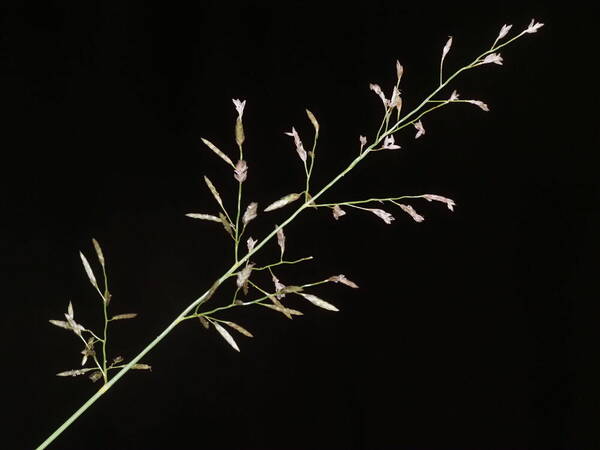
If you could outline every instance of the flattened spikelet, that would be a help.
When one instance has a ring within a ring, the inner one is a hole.
[[[103,268],[104,266],[105,268],[105,259],[101,248],[100,245],[96,239],[92,239],[93,244],[99,261]]]
[[[310,294],[301,293],[298,295],[300,295],[315,305],[321,308],[332,311],[339,311],[339,309],[333,305],[329,303],[314,295]]]
[[[277,230],[277,239],[278,245],[280,248],[281,259],[283,257],[285,249],[285,236],[283,230],[283,228],[281,228]]]
[[[217,190],[214,185],[207,176],[204,176],[204,180],[207,186],[215,199],[220,206],[223,207],[223,203],[221,198]]]
[[[297,200],[301,195],[297,193],[293,193],[285,196],[269,205],[264,211],[267,212],[275,210],[283,207]]]
[[[244,225],[246,225],[251,221],[257,217],[257,211],[258,203],[254,202],[253,202],[248,205],[248,206],[244,214],[243,213],[242,221]]]
[[[358,288],[359,286],[355,283],[345,277],[345,275],[341,274],[339,275],[333,276],[329,278],[329,282],[330,281],[343,284],[352,288]]]
[[[227,218],[223,213],[219,213],[219,217],[222,224],[228,234],[232,237],[234,236],[233,229],[231,225],[231,224]]]
[[[186,216],[191,218],[216,222],[221,222],[221,219],[218,217],[213,215],[198,213],[187,213]]]
[[[207,319],[202,316],[198,316],[198,318],[200,322],[205,329],[209,329],[210,325],[210,323]]]
[[[291,315],[295,315],[299,316],[304,314],[303,313],[297,310],[289,308],[283,308],[275,305],[262,303],[258,303],[261,305],[270,309],[272,309],[276,311],[284,313],[286,312],[290,314]]]
[[[251,333],[247,330],[241,326],[233,322],[227,321],[226,321],[222,323],[224,323],[230,327],[234,329],[240,333],[248,337],[253,337],[252,333]]]
[[[91,283],[94,287],[98,287],[98,286],[97,282],[90,265],[87,259],[81,251],[80,253],[80,257],[87,275]]]
[[[132,319],[136,317],[137,317],[138,314],[136,313],[123,313],[125,314],[121,314],[113,316],[110,320],[119,320]]]
[[[240,350],[232,336],[229,333],[229,332],[218,323],[217,322],[213,322],[213,324],[215,328],[219,333],[227,342],[230,345],[237,351],[239,352]]]
[[[70,330],[72,329],[68,322],[57,320],[49,320],[50,323],[61,328],[68,329],[66,330]]]
[[[306,112],[308,117],[312,124],[315,129],[315,132],[318,136],[320,126],[316,118],[312,112],[310,110],[306,109]]]
[[[202,138],[203,143],[208,146],[211,150],[221,158],[228,164],[232,166],[235,170],[235,166],[230,158],[226,155],[220,150],[212,143],[206,139]]]

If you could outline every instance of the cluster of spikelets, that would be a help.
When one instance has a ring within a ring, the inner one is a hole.
[[[121,313],[108,318],[108,309],[112,296],[108,289],[108,281],[104,254],[97,240],[92,240],[103,273],[104,283],[103,290],[101,290],[93,271],[86,257],[80,251],[80,257],[85,271],[91,284],[101,297],[104,313],[104,324],[102,337],[75,321],[73,305],[69,302],[66,314],[64,314],[66,321],[58,320],[50,320],[50,323],[61,328],[72,331],[84,344],[81,363],[82,368],[60,372],[57,376],[77,376],[87,374],[93,382],[103,379],[108,381],[108,371],[121,369],[125,365],[123,356],[115,356],[108,364],[106,350],[108,339],[108,327],[110,322],[136,318],[138,313]],[[150,370],[151,366],[144,364],[134,364],[131,368],[141,370]],[[88,361],[93,361],[92,367],[84,367]],[[101,351],[96,351],[96,345],[101,346]]]
[[[298,295],[316,306],[331,311],[338,311],[337,307],[314,294],[305,292],[305,288],[328,282],[340,283],[355,288],[359,287],[343,274],[332,276],[318,282],[301,285],[284,285],[275,274],[275,266],[294,264],[312,259],[312,257],[304,257],[293,261],[284,259],[286,247],[286,239],[283,226],[277,226],[275,231],[277,244],[279,248],[279,259],[271,264],[259,267],[247,257],[241,269],[231,275],[235,280],[235,292],[229,304],[210,311],[200,312],[198,307],[194,314],[183,319],[197,318],[207,330],[212,326],[233,348],[239,351],[239,347],[224,325],[248,337],[254,337],[247,329],[236,323],[215,317],[215,313],[239,306],[259,305],[277,311],[290,319],[294,316],[302,315],[302,311],[283,305],[287,297],[292,294]],[[197,213],[189,213],[185,215],[191,218],[219,223],[233,241],[235,262],[240,262],[240,248],[248,226],[259,214],[258,202],[249,202],[242,215],[241,208],[243,185],[248,176],[248,164],[243,158],[243,145],[245,141],[243,117],[246,100],[232,99],[237,113],[235,124],[235,140],[239,150],[239,158],[236,163],[223,151],[207,139],[202,139],[203,143],[232,168],[233,177],[238,183],[238,198],[236,214],[230,214],[214,184],[208,177],[204,176],[204,181],[220,210],[217,214]],[[312,172],[315,146],[310,152],[306,151],[296,130],[293,127],[291,132],[286,133],[294,139],[297,152],[303,164],[308,186]],[[308,198],[308,189],[298,193],[290,193],[269,204],[263,211],[270,212],[286,207],[304,196]],[[267,289],[260,286],[256,280],[251,279],[252,274],[268,270],[274,288]],[[258,241],[249,236],[245,241],[248,256],[254,252]],[[315,130],[315,145],[319,134],[319,124],[314,115],[307,109],[307,114]],[[259,293],[258,298],[247,300],[251,287]],[[246,299],[240,300],[242,294]]]
[[[525,34],[535,33],[543,24],[533,20],[522,32],[505,43],[499,44],[508,34],[513,25],[504,25],[490,49],[445,80],[443,74],[444,62],[452,46],[453,38],[449,37],[442,50],[438,89],[412,111],[401,118],[403,104],[400,85],[404,70],[400,62],[396,62],[397,81],[388,99],[379,84],[370,84],[370,89],[381,99],[385,112],[379,129],[369,145],[366,136],[360,136],[358,157],[326,187],[315,193],[311,190],[311,181],[316,155],[320,126],[314,114],[306,109],[306,114],[314,129],[312,148],[307,151],[295,127],[285,134],[291,137],[305,173],[305,185],[300,191],[284,195],[261,210],[266,213],[283,208],[303,200],[302,205],[284,222],[276,226],[274,231],[260,241],[250,237],[243,239],[249,225],[259,214],[258,202],[248,202],[242,214],[243,187],[248,178],[248,166],[243,154],[244,135],[243,117],[246,100],[232,99],[237,115],[235,122],[235,140],[239,154],[236,163],[216,145],[206,139],[202,139],[204,144],[232,168],[234,178],[237,182],[237,202],[231,215],[213,182],[205,176],[204,181],[219,207],[217,213],[190,213],[185,215],[191,218],[220,224],[233,241],[234,264],[224,279],[235,278],[235,292],[228,304],[201,312],[200,307],[213,296],[221,283],[216,283],[206,296],[196,302],[193,314],[179,316],[177,323],[190,319],[198,319],[206,329],[212,327],[238,352],[239,348],[226,326],[248,337],[253,336],[245,327],[215,315],[232,308],[257,305],[277,311],[290,319],[301,312],[285,304],[290,295],[297,295],[318,307],[331,311],[338,311],[337,307],[305,289],[331,282],[355,288],[359,287],[342,274],[328,277],[319,281],[296,285],[284,285],[275,274],[274,267],[294,264],[312,259],[311,255],[294,260],[284,260],[286,237],[283,230],[305,208],[329,208],[335,220],[340,219],[350,209],[363,210],[375,215],[389,225],[396,219],[389,211],[374,206],[381,204],[397,207],[418,223],[425,219],[406,200],[420,199],[444,203],[452,212],[456,203],[451,199],[437,194],[407,195],[359,200],[318,203],[317,199],[368,154],[380,151],[401,149],[395,139],[399,131],[412,125],[416,131],[415,140],[426,134],[422,117],[443,106],[455,103],[469,103],[489,112],[489,106],[481,100],[461,99],[455,89],[447,99],[432,99],[433,95],[438,92],[461,71],[488,64],[503,65],[503,58],[497,50]],[[100,291],[97,281],[85,256],[81,254],[82,262],[89,279],[102,298],[105,318],[103,337],[75,322],[72,304],[70,302],[64,321],[50,320],[52,324],[70,330],[84,342],[82,368],[59,373],[60,377],[88,374],[93,381],[103,378],[107,382],[109,370],[123,368],[123,357],[116,357],[108,365],[106,350],[108,324],[113,321],[134,318],[136,313],[121,314],[108,318],[107,309],[111,297],[108,290],[104,258],[97,240],[92,240],[104,275],[104,292]],[[274,236],[279,248],[279,260],[264,266],[258,266],[249,259]],[[260,286],[252,275],[264,271],[269,273],[273,287],[269,289]],[[128,368],[149,369],[147,364],[135,364]],[[251,288],[258,293],[256,298],[248,299]],[[101,359],[95,349],[97,344],[102,346]],[[94,362],[94,367],[84,367],[89,360]],[[241,256],[242,241],[247,249]]]

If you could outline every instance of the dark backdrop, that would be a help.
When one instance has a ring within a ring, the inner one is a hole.
[[[78,367],[81,347],[75,336],[50,325],[47,319],[59,319],[72,299],[77,319],[98,330],[102,310],[80,264],[78,250],[84,250],[98,272],[90,239],[95,236],[104,246],[113,295],[113,313],[139,312],[139,319],[115,324],[111,354],[132,357],[230,265],[229,240],[219,225],[186,219],[184,212],[216,212],[215,203],[201,180],[206,173],[219,187],[226,203],[233,204],[235,184],[229,169],[202,144],[199,137],[209,138],[234,157],[232,97],[246,99],[247,198],[263,205],[302,186],[302,169],[287,131],[295,125],[308,147],[312,130],[303,110],[310,107],[322,125],[314,183],[321,186],[355,157],[360,133],[372,137],[383,109],[368,84],[376,81],[388,91],[395,81],[395,59],[406,67],[402,85],[405,108],[410,109],[435,86],[441,50],[449,34],[455,42],[446,62],[446,73],[488,48],[505,22],[520,32],[533,16],[547,25],[502,51],[505,63],[468,72],[452,85],[466,98],[480,99],[491,105],[488,114],[471,105],[457,104],[423,119],[428,134],[415,142],[412,129],[397,138],[403,150],[374,154],[324,198],[331,201],[403,194],[437,193],[457,201],[454,214],[440,204],[418,200],[411,203],[427,219],[419,225],[397,209],[392,226],[365,212],[351,211],[336,223],[327,211],[308,212],[287,229],[289,258],[313,255],[316,260],[276,272],[283,282],[294,285],[343,272],[362,287],[358,291],[336,285],[316,288],[312,291],[340,307],[341,313],[326,312],[298,299],[289,303],[306,314],[291,322],[272,311],[255,308],[224,315],[254,331],[254,340],[235,335],[242,353],[234,352],[214,331],[206,332],[197,321],[181,325],[145,358],[153,373],[130,373],[61,436],[52,449],[598,449],[599,395],[597,280],[598,236],[596,37],[590,10],[537,4],[464,6],[455,3],[378,1],[340,4],[292,1],[271,5],[260,2],[205,2],[152,5],[148,2],[33,2],[4,2],[1,11],[2,194],[1,251],[4,435],[5,448],[34,448],[98,388],[85,378],[58,378],[54,373]],[[259,238],[287,216],[284,209],[253,221],[251,234]],[[263,265],[278,256],[273,243],[255,261]],[[226,302],[230,291],[225,287],[210,303]]]

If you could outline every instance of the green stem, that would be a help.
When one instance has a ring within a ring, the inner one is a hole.
[[[104,340],[103,339],[99,337],[94,333],[91,330],[87,329],[82,330],[89,333],[96,339],[96,340],[100,342]]]
[[[315,134],[314,136],[312,149],[310,153],[310,159],[311,157],[309,168],[306,167],[306,162],[304,162],[306,174],[305,199],[305,202],[308,202],[310,198],[310,180],[312,172],[314,166],[315,158],[316,146],[318,138],[318,132],[319,131],[315,130]]]
[[[108,325],[109,319],[108,321],[107,301],[103,302],[104,322],[104,331],[102,343],[102,357],[103,361],[102,365],[104,370],[102,371],[105,384],[108,382],[107,363],[107,352],[106,350],[107,340]]]
[[[196,318],[200,316],[206,317],[220,311],[231,309],[238,306],[247,306],[264,300],[268,298],[268,296],[264,296],[257,299],[251,301],[245,302],[242,304],[236,304],[232,303],[227,305],[215,308],[211,310],[200,313],[195,313],[189,316],[183,317],[181,321],[192,319]]]
[[[316,207],[333,207],[337,205],[353,205],[374,202],[379,202],[381,203],[387,201],[392,201],[406,199],[412,199],[423,198],[423,195],[404,195],[404,196],[384,198],[373,198],[362,200],[341,202],[335,203],[326,203],[313,205]]]
[[[281,260],[281,261],[265,266],[260,267],[251,269],[254,271],[260,271],[272,268],[273,267],[281,265],[290,265],[299,263],[304,261],[313,259],[312,255],[307,257],[305,257],[292,261]]]
[[[94,362],[95,362],[97,367],[103,375],[104,377],[104,371],[102,366],[99,362],[96,356],[94,354],[93,358]],[[86,350],[88,347],[86,340],[82,337],[84,336],[79,335],[82,340],[84,343]],[[87,370],[89,369],[87,368],[83,369],[81,370]],[[91,367],[89,370],[92,370]]]
[[[238,182],[238,191],[237,206],[237,210],[235,226],[235,239],[234,237],[235,245],[235,249],[234,253],[236,262],[238,259],[238,251],[240,238],[241,236],[239,232],[239,221],[241,204],[242,192],[242,182]]]
[[[380,140],[381,133],[384,128],[384,124],[386,126],[384,131],[387,131],[387,124],[389,123],[390,109],[386,107],[386,110],[383,118],[377,133],[376,136],[375,140],[376,142]]]
[[[316,282],[303,284],[299,286],[302,288],[311,287],[321,285],[330,282],[330,279],[329,278]]]
[[[105,385],[108,381],[107,360],[107,349],[106,351],[107,344],[108,322],[109,322],[108,315],[108,305],[110,298],[109,290],[108,285],[108,279],[104,262],[102,265],[102,269],[104,281],[103,309],[104,319],[104,327],[102,343],[102,370],[101,370]]]
[[[243,181],[238,181],[237,209],[235,225],[235,248],[234,252],[235,256],[235,261],[238,262],[238,254],[239,242],[241,237],[241,233],[239,231],[239,224],[241,208],[242,189]],[[238,144],[239,150],[239,159],[243,161],[243,152],[242,145]]]

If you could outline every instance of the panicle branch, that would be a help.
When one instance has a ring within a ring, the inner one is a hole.
[[[103,378],[106,385],[109,381],[108,370],[114,368],[115,360],[108,366],[107,348],[108,340],[108,322],[137,318],[137,313],[127,313],[117,314],[108,319],[108,308],[111,297],[108,287],[108,280],[104,253],[97,239],[91,239],[102,270],[104,282],[104,293],[100,288],[90,263],[82,252],[79,253],[86,274],[92,285],[102,298],[104,322],[102,337],[75,321],[75,317],[73,303],[69,302],[65,315],[66,321],[54,320],[48,321],[53,325],[73,332],[84,344],[84,349],[80,352],[82,356],[81,365],[83,369],[64,371],[57,374],[59,376],[77,376],[90,373],[89,378],[93,382]],[[84,367],[90,359],[94,362],[95,367]],[[100,359],[98,357],[98,352],[95,347],[97,343],[101,346]],[[85,332],[89,335],[87,340],[84,336]],[[119,357],[118,362],[123,361],[123,357]]]

